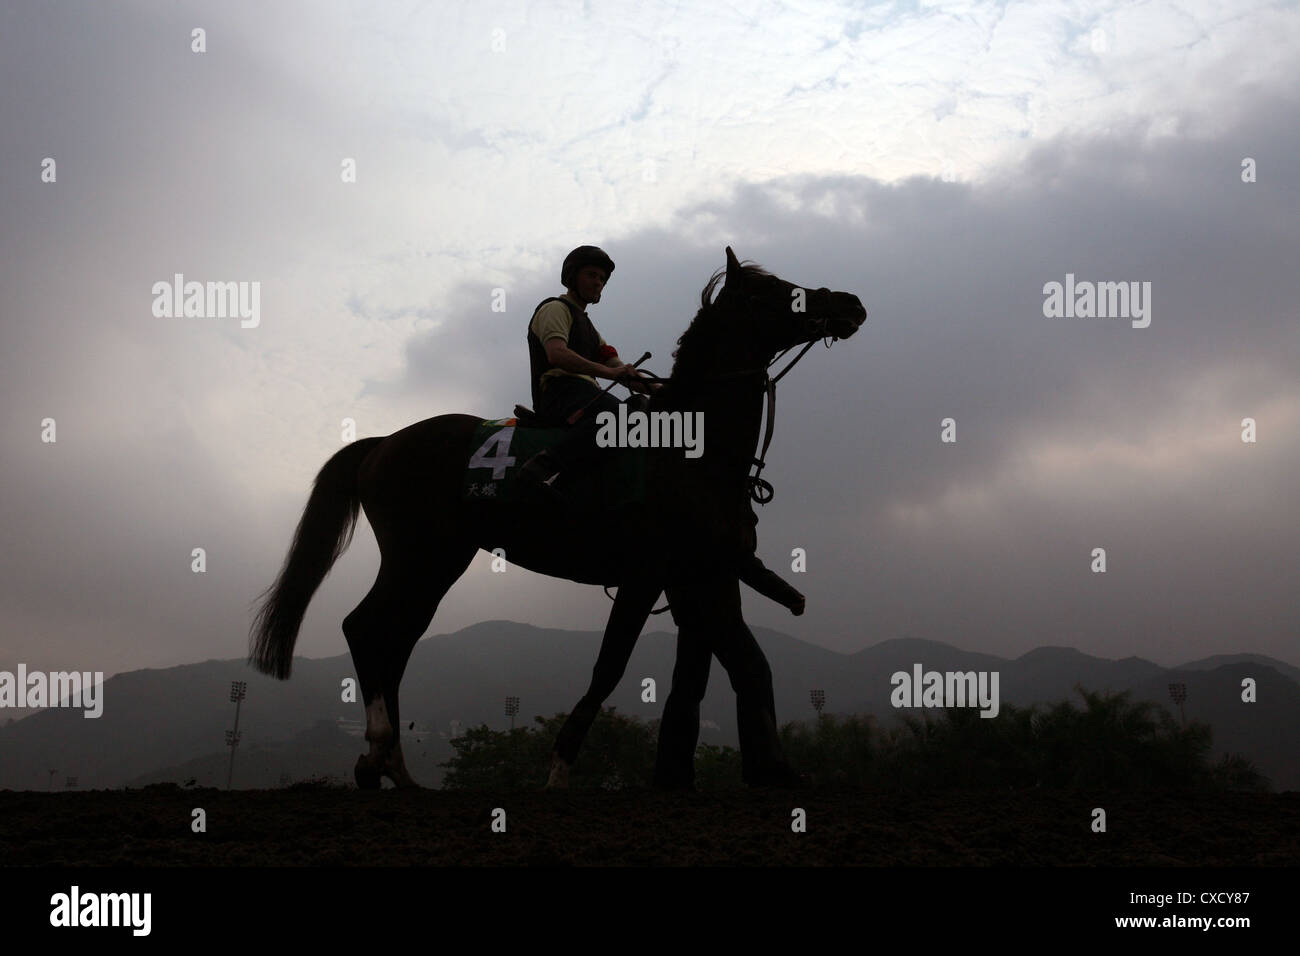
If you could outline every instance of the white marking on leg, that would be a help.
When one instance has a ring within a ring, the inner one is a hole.
[[[393,730],[388,718],[383,695],[379,694],[375,696],[366,708],[367,727],[366,738],[371,743],[371,757],[376,756],[380,750],[386,748],[393,736]]]
[[[553,755],[553,761],[546,789],[567,789],[569,781],[569,774],[570,766],[557,755]]]

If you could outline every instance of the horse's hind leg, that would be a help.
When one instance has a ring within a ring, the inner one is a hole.
[[[345,619],[342,625],[351,651],[366,708],[366,737],[371,749],[359,757],[353,772],[359,789],[377,789],[382,777],[387,775],[398,788],[419,787],[407,771],[401,751],[399,688],[412,649],[428,627],[441,599],[469,565],[477,549],[471,545],[434,547],[417,558],[412,549],[409,563],[384,559],[377,579],[366,597]]]

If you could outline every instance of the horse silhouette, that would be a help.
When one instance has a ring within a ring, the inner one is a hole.
[[[535,572],[618,589],[589,687],[558,736],[550,783],[561,786],[600,707],[621,678],[636,640],[659,594],[666,592],[679,630],[679,658],[661,729],[656,785],[686,785],[698,733],[698,707],[711,653],[719,658],[735,688],[746,782],[762,785],[788,776],[777,734],[770,667],[740,614],[738,558],[754,542],[747,501],[772,358],[796,345],[852,336],[867,316],[858,297],[848,293],[798,287],[751,265],[742,266],[728,246],[725,269],[714,273],[701,294],[701,309],[680,339],[671,376],[649,401],[649,411],[703,413],[707,436],[702,456],[689,458],[678,448],[642,448],[645,497],[612,515],[595,515],[578,505],[568,513],[548,502],[464,500],[462,486],[481,418],[463,414],[438,415],[384,437],[359,439],[333,455],[318,474],[283,567],[252,621],[249,661],[262,672],[287,680],[297,635],[310,598],[351,539],[359,509],[364,509],[381,551],[381,569],[367,596],[342,622],[365,704],[369,753],[360,755],[353,773],[359,788],[378,788],[385,775],[398,787],[417,787],[402,758],[398,691],[411,651],[429,625],[443,596],[468,567],[478,550],[503,549],[510,561]],[[630,546],[606,550],[588,545],[581,528],[616,524]],[[726,283],[714,302],[709,300],[725,272]]]

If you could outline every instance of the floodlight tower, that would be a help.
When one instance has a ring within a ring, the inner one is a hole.
[[[505,712],[510,718],[510,750],[511,754],[508,789],[515,790],[517,776],[517,750],[516,741],[513,733],[515,721],[515,717],[518,713],[520,700],[518,696],[507,696],[505,700]]]
[[[826,695],[823,689],[815,689],[810,692],[811,702],[820,717],[826,702]]]
[[[241,704],[246,695],[247,682],[242,681],[231,681],[230,701],[236,703],[236,709],[234,731],[226,731],[226,742],[231,751],[228,774],[227,789],[231,790],[235,753],[240,737],[238,727]]]
[[[1171,698],[1179,707],[1180,715],[1180,721],[1185,729],[1185,722],[1184,703],[1187,698],[1187,687],[1185,683],[1179,682],[1177,683],[1170,683],[1168,687]]]

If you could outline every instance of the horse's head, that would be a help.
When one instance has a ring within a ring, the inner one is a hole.
[[[701,309],[678,343],[672,377],[684,387],[722,375],[724,379],[739,372],[763,371],[782,350],[822,338],[846,338],[854,334],[868,316],[858,297],[850,293],[800,287],[770,274],[756,265],[741,265],[730,247],[726,247],[727,267],[716,271],[701,292]],[[725,286],[714,300],[714,291],[725,276]]]
[[[692,388],[692,383],[727,379],[740,373],[764,371],[780,351],[821,338],[849,338],[866,319],[868,313],[853,293],[833,293],[828,289],[808,289],[783,280],[753,264],[742,266],[728,245],[726,268],[714,273],[699,295],[699,313],[677,341],[677,349],[673,354],[672,376],[680,388]],[[714,300],[714,292],[725,276],[727,284]]]
[[[761,344],[761,349],[770,357],[783,350],[821,338],[847,338],[854,334],[866,319],[867,313],[858,297],[847,292],[805,288],[771,275],[755,266],[742,266],[731,248],[726,247],[726,283],[717,303],[745,317],[749,335]]]

